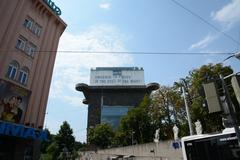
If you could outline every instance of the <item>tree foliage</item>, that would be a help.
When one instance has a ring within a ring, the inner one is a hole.
[[[221,82],[219,79],[219,75],[222,74],[223,76],[227,76],[233,72],[231,68],[228,66],[223,66],[220,64],[207,64],[209,65],[204,65],[197,69],[192,70],[189,74],[185,79],[185,86],[188,91],[187,93],[188,95],[188,101],[190,110],[190,114],[193,122],[197,121],[198,119],[201,121],[203,128],[204,132],[209,133],[219,131],[223,128],[221,115],[219,113],[215,113],[209,114],[207,108],[203,106],[204,102],[204,98],[202,94],[203,90],[202,85],[209,82],[215,81],[219,89],[220,87],[221,89]],[[224,94],[220,91],[218,91],[220,95]],[[229,85],[229,81],[225,81],[228,83]]]
[[[153,141],[155,130],[160,128],[160,140],[173,139],[173,133],[172,129],[175,123],[179,129],[179,137],[189,135],[189,129],[186,112],[184,101],[182,95],[183,87],[186,92],[186,96],[190,111],[190,115],[193,122],[200,120],[202,124],[204,132],[209,133],[219,131],[223,128],[221,115],[218,113],[209,114],[207,108],[203,107],[204,99],[202,92],[202,85],[212,81],[216,81],[219,88],[221,87],[221,83],[219,80],[220,73],[224,76],[231,74],[234,71],[228,66],[223,66],[220,64],[208,64],[200,67],[189,72],[187,76],[179,82],[175,82],[173,86],[162,86],[150,96],[146,95],[143,100],[139,105],[128,111],[127,115],[123,116],[120,122],[120,125],[118,129],[114,131],[111,127],[105,124],[97,125],[94,129],[90,129],[88,133],[89,142],[101,148],[105,148],[109,146],[123,146],[130,145],[133,143],[147,143]],[[233,99],[234,105],[238,106],[236,99]],[[230,85],[229,79],[225,82]],[[233,92],[230,87],[231,96]],[[220,90],[220,95],[224,94]]]
[[[143,100],[140,104],[140,105],[130,110],[127,115],[126,115],[121,119],[120,126],[116,134],[115,138],[115,142],[117,145],[120,141],[120,144],[125,145],[130,145],[133,141],[136,143],[144,143],[151,142],[153,139],[154,130],[155,128],[151,122],[151,118],[149,114],[148,109],[151,103],[151,101],[148,96],[145,96]]]
[[[69,124],[68,124],[65,120],[61,126],[60,125],[60,129],[57,134],[58,135],[51,135],[49,139],[49,142],[45,142],[42,144],[42,148],[41,152],[43,155],[42,154],[42,159],[54,159],[58,160],[75,159],[75,158],[77,155],[76,148],[77,148],[75,140],[72,129],[71,129]],[[78,146],[79,148],[79,143]]]
[[[186,114],[182,98],[181,99],[181,94],[178,88],[174,86],[173,87],[161,86],[160,87],[160,88],[152,94],[152,103],[151,103],[149,112],[151,116],[152,120],[153,123],[160,128],[160,135],[161,139],[169,139],[173,137],[172,129],[175,123],[179,128],[185,128],[181,126],[181,125],[186,123]],[[184,136],[184,131],[183,134]]]
[[[55,140],[58,146],[60,151],[63,151],[63,148],[67,148],[68,152],[73,152],[75,148],[74,149],[75,145],[75,137],[71,134],[73,134],[73,130],[71,129],[69,124],[65,121],[64,121],[62,125],[61,124],[60,129],[58,133],[55,138]]]
[[[98,125],[94,128],[90,129],[88,135],[88,141],[89,143],[94,145],[100,148],[106,148],[112,144],[112,141],[114,136],[114,132],[111,126],[107,124],[100,124]]]
[[[54,134],[53,136],[47,128],[44,130],[47,132],[48,136],[48,141],[45,141],[41,142],[41,152],[42,154],[46,154],[47,150],[47,147],[50,145],[54,138]]]

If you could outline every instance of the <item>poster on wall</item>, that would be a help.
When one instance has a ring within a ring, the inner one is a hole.
[[[23,123],[25,115],[27,108],[28,102],[30,95],[31,92],[25,89],[10,82],[0,79],[0,120],[15,123]]]

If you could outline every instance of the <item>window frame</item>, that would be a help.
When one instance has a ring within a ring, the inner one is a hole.
[[[32,30],[34,22],[32,18],[28,17],[26,18],[25,19],[23,25],[24,27],[30,30]]]
[[[28,41],[27,40],[27,39],[21,36],[19,36],[17,40],[16,47],[16,48],[21,50],[24,51],[26,47]]]
[[[35,44],[28,40],[24,37],[20,35],[17,40],[16,44],[16,48],[22,51],[27,55],[33,58],[34,58],[35,53],[37,49],[37,46]]]
[[[29,30],[35,35],[38,37],[40,37],[42,29],[42,26],[36,22],[31,18],[28,16],[27,15],[27,19],[26,17],[23,23],[23,26]]]
[[[36,45],[31,42],[28,41],[28,42],[25,48],[25,53],[30,56],[33,57],[34,57],[34,53],[35,53],[37,48]],[[27,48],[28,48],[28,49],[27,50]]]
[[[8,66],[7,72],[6,73],[6,77],[10,79],[15,80],[18,72],[19,66],[18,62],[16,61],[12,61]]]
[[[38,23],[35,23],[33,27],[32,32],[39,37],[40,37],[41,32],[42,28]]]
[[[20,70],[19,71],[18,82],[22,84],[22,85],[26,85],[27,84],[29,72],[23,69],[22,69]]]

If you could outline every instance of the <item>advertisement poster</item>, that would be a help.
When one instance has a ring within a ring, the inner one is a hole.
[[[91,69],[90,76],[90,85],[95,86],[113,86],[117,85],[117,86],[136,85],[145,85],[144,78],[144,71],[142,68],[132,67],[98,67],[95,69]]]
[[[15,123],[23,123],[25,115],[27,108],[28,102],[30,95],[30,91],[27,90],[10,82],[0,79],[0,120]]]

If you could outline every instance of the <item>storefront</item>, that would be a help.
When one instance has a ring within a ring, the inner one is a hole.
[[[3,160],[27,160],[38,159],[38,158],[40,154],[40,147],[41,141],[47,141],[48,136],[46,132],[44,130],[40,130],[29,127],[22,125],[8,122],[0,121],[0,159]]]
[[[0,160],[28,160],[37,159],[40,155],[40,149],[41,141],[47,140],[47,133],[41,129],[34,128],[25,122],[25,118],[28,107],[28,102],[31,95],[30,91],[24,88],[7,81],[0,79]]]

